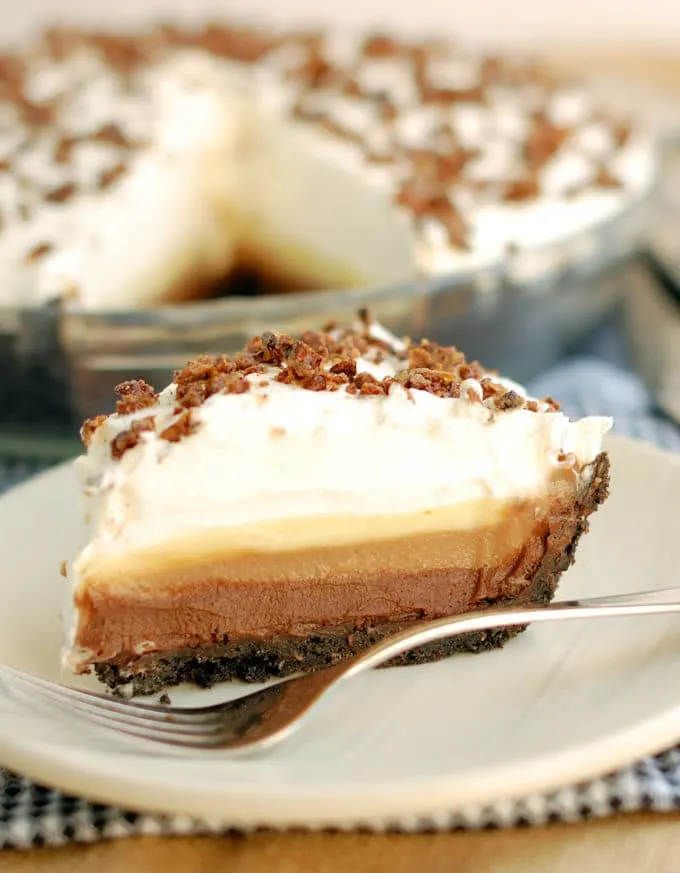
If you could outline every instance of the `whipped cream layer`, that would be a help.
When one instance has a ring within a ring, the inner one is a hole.
[[[150,548],[207,531],[229,529],[231,546],[238,542],[238,529],[289,519],[426,515],[441,508],[471,505],[475,512],[455,514],[457,526],[484,525],[484,505],[497,514],[499,505],[542,497],[558,475],[570,467],[578,478],[590,477],[589,465],[601,451],[603,436],[612,425],[609,418],[592,417],[572,422],[560,412],[520,409],[497,411],[479,400],[481,386],[472,378],[465,383],[465,397],[448,398],[394,384],[386,396],[356,396],[345,391],[311,391],[273,381],[276,372],[249,375],[250,391],[242,394],[216,394],[192,412],[198,422],[194,432],[172,444],[159,436],[176,418],[174,384],[161,393],[156,406],[127,416],[112,415],[95,431],[86,454],[78,462],[95,535],[76,565],[76,574],[97,558]],[[111,441],[136,419],[154,414],[154,429],[142,434],[140,441],[119,459],[112,458]],[[388,359],[380,365],[382,372],[395,366]],[[369,361],[365,369],[377,370]]]
[[[446,42],[418,46],[353,38],[256,37],[252,55],[226,41],[231,32],[226,27],[203,39],[166,30],[122,40],[77,33],[37,45],[20,60],[0,107],[0,302],[35,304],[58,298],[94,309],[143,307],[179,297],[189,298],[242,261],[278,270],[289,283],[310,287],[383,284],[489,266],[505,256],[509,247],[525,250],[558,243],[617,214],[649,188],[657,168],[653,147],[641,131],[628,134],[599,111],[587,89],[552,82],[516,65],[507,70]]]

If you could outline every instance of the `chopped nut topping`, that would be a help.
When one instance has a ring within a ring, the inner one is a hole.
[[[100,190],[104,190],[108,188],[124,175],[126,168],[125,164],[119,163],[113,167],[102,172],[99,177],[98,186]]]
[[[409,150],[408,156],[411,161],[414,174],[420,179],[435,184],[450,185],[458,180],[462,171],[470,160],[478,155],[477,151],[463,148],[454,143],[450,143],[449,147],[445,153],[420,149]]]
[[[54,156],[55,163],[60,164],[65,164],[70,161],[73,149],[78,142],[78,138],[65,136],[59,139],[55,147]]]
[[[292,73],[294,78],[301,81],[309,88],[317,88],[331,84],[336,73],[333,67],[323,55],[317,46],[310,49],[306,61]]]
[[[285,360],[289,368],[297,378],[305,378],[314,374],[318,371],[323,359],[321,355],[309,346],[302,342],[294,342],[285,355]]]
[[[444,195],[436,192],[436,186],[423,187],[420,181],[410,181],[405,184],[396,196],[396,202],[413,213],[418,221],[428,217],[437,220],[446,228],[452,245],[466,250],[469,246],[467,239],[467,229],[463,219],[451,201]]]
[[[468,89],[458,89],[450,88],[442,89],[433,87],[428,84],[424,84],[422,88],[421,95],[424,103],[442,104],[447,105],[458,103],[480,103],[484,102],[485,94],[485,90],[482,84]]]
[[[276,45],[278,41],[264,33],[250,28],[240,27],[232,27],[211,23],[204,28],[196,41],[197,46],[219,57],[227,58],[248,63],[255,63]]]
[[[425,368],[416,368],[403,371],[397,375],[397,379],[404,387],[422,390],[440,397],[460,397],[460,381],[455,373]]]
[[[533,118],[532,128],[524,144],[524,157],[530,170],[538,170],[555,154],[570,135],[569,130],[552,125],[543,113],[536,113]]]
[[[174,443],[194,433],[199,424],[193,410],[216,394],[244,394],[255,386],[262,388],[274,381],[314,392],[343,390],[355,397],[386,397],[395,385],[401,389],[425,391],[442,398],[462,398],[472,403],[481,403],[497,413],[522,408],[534,412],[560,409],[555,401],[548,397],[538,403],[508,389],[476,361],[468,362],[458,349],[423,340],[417,344],[406,340],[399,342],[373,337],[374,320],[366,309],[358,312],[358,327],[351,329],[340,329],[332,322],[322,331],[305,331],[302,341],[283,334],[267,332],[253,338],[243,352],[233,357],[226,355],[202,355],[174,374],[176,392],[175,421],[159,434],[161,439]],[[159,399],[153,388],[142,380],[121,383],[118,387],[117,414],[128,414],[155,407]],[[155,415],[148,415],[135,421],[111,441],[112,457],[117,459],[141,441],[143,433],[155,429]],[[397,372],[381,379],[370,373],[357,370],[360,357],[375,364],[390,358]],[[83,443],[88,447],[96,430],[108,419],[106,415],[85,421],[82,430]],[[259,392],[256,399],[266,398],[266,394]],[[284,435],[274,428],[272,435]],[[267,376],[250,380],[247,376]]]
[[[342,375],[346,376],[348,381],[353,381],[357,373],[357,367],[356,360],[353,358],[342,358],[330,367],[329,373],[333,375]]]
[[[308,346],[325,356],[327,354],[331,352],[335,345],[329,334],[332,327],[328,331],[324,332],[313,331],[309,330],[304,332],[301,337],[301,341]]]
[[[45,42],[50,58],[55,61],[60,61],[65,59],[69,53],[73,51],[78,45],[82,37],[78,32],[62,27],[50,27],[45,33]]]
[[[194,419],[191,408],[180,415],[175,422],[160,433],[160,438],[170,442],[179,442],[183,437],[191,435],[198,428],[198,422]]]
[[[174,381],[177,386],[176,397],[178,407],[187,409],[201,405],[210,397],[218,393],[239,394],[245,393],[251,388],[244,375],[249,372],[256,372],[252,355],[244,354],[238,362],[226,355],[212,356],[204,355],[191,362],[182,370],[175,373]]]
[[[515,180],[508,182],[503,191],[503,199],[509,202],[516,202],[533,199],[540,195],[540,186],[537,177],[533,176]]]
[[[454,347],[443,347],[428,340],[424,340],[418,345],[410,345],[407,352],[409,366],[409,370],[428,370],[454,372],[461,380],[481,377],[485,371],[475,362],[471,364],[466,363],[465,356]]]
[[[66,202],[72,198],[76,192],[76,186],[72,183],[66,183],[48,192],[45,196],[45,201],[52,203],[62,203]]]
[[[49,126],[54,122],[55,111],[51,105],[38,104],[28,100],[22,95],[17,99],[16,104],[20,110],[25,123],[29,126]]]
[[[524,398],[516,392],[511,390],[502,395],[496,399],[495,404],[496,409],[503,410],[523,408],[525,404]]]
[[[623,148],[629,141],[632,135],[632,128],[629,122],[614,124],[614,139],[616,144],[619,148]]]
[[[132,36],[121,36],[100,32],[95,34],[90,34],[88,41],[104,58],[111,67],[122,75],[128,74],[142,63],[144,59],[144,52],[143,39]]]
[[[311,391],[323,391],[327,389],[328,385],[328,378],[325,373],[313,372],[303,378],[300,383],[301,387]]]
[[[26,259],[28,263],[33,263],[41,259],[52,252],[54,247],[49,243],[43,243],[36,246],[27,253]]]
[[[115,391],[121,399],[116,402],[116,412],[121,415],[133,413],[137,412],[155,405],[158,399],[158,397],[153,388],[143,380],[125,381],[116,386]]]
[[[108,416],[104,415],[97,415],[96,417],[86,420],[82,426],[81,431],[81,439],[85,447],[89,447],[96,430],[108,420]]]
[[[130,428],[121,432],[114,437],[111,442],[111,457],[115,460],[120,460],[127,451],[137,446],[142,439],[145,432],[153,431],[155,424],[155,420],[154,416],[150,416],[136,420],[132,422]]]
[[[399,53],[399,44],[392,38],[383,34],[375,34],[366,38],[363,45],[362,50],[365,57],[374,58],[382,58],[394,56]]]
[[[122,146],[128,145],[128,141],[124,134],[116,124],[110,123],[100,128],[90,135],[89,139],[93,142],[99,142],[113,145]]]
[[[360,394],[365,396],[370,395],[386,395],[389,386],[385,385],[370,373],[358,373],[355,377],[354,384],[358,389]]]

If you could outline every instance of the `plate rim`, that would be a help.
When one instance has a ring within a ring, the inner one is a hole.
[[[129,766],[121,775],[115,771],[115,757],[89,748],[79,760],[72,748],[67,755],[51,754],[51,746],[22,741],[0,730],[0,766],[17,771],[34,781],[90,801],[151,814],[188,816],[224,827],[237,827],[247,830],[263,826],[312,828],[366,826],[376,829],[397,825],[403,829],[413,829],[426,820],[439,820],[470,809],[527,797],[535,793],[550,793],[606,775],[644,757],[664,751],[680,741],[680,698],[676,705],[582,745],[567,747],[559,751],[457,774],[404,779],[392,784],[353,781],[350,787],[335,793],[326,788],[314,793],[266,786],[267,811],[258,816],[257,808],[262,806],[263,790],[256,782],[251,788],[241,782],[230,791],[215,784],[172,784],[172,773],[165,781],[157,771],[150,782],[146,767],[132,780]],[[620,451],[640,456],[658,457],[680,469],[680,455],[634,439],[615,435],[607,437],[607,447],[620,446]],[[72,460],[41,473],[0,496],[0,503],[20,491],[50,486],[43,483],[63,475]]]
[[[187,816],[207,824],[250,830],[265,827],[277,829],[300,828],[305,830],[367,827],[374,830],[395,826],[403,830],[411,830],[428,823],[508,801],[521,801],[535,794],[552,794],[602,777],[673,746],[668,736],[680,737],[680,705],[654,718],[617,733],[616,752],[611,754],[611,735],[588,745],[589,763],[584,766],[582,753],[577,746],[556,754],[539,756],[529,760],[522,788],[505,776],[515,777],[522,763],[490,768],[456,777],[453,783],[446,777],[430,777],[402,781],[397,792],[394,785],[368,791],[363,783],[357,781],[355,790],[331,794],[296,794],[292,791],[267,791],[268,809],[265,815],[257,814],[263,799],[262,793],[246,791],[241,783],[237,792],[230,795],[211,785],[174,786],[174,793],[165,795],[167,802],[154,801],[127,777],[118,775],[112,770],[95,772],[84,766],[61,764],[58,757],[40,756],[17,745],[14,769],[35,782],[87,801],[145,814],[163,816]],[[5,752],[11,751],[12,743],[0,742],[0,766],[6,767]],[[168,788],[158,784],[154,791],[157,798]],[[188,805],[179,800],[180,794],[191,801]],[[577,776],[573,769],[575,762],[578,766]],[[220,812],[214,812],[219,801]]]

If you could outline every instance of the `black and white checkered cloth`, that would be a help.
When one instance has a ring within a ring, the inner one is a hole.
[[[641,810],[668,811],[680,808],[680,746],[654,758],[648,758],[604,778],[575,786],[567,786],[554,794],[536,794],[514,801],[506,801],[453,814],[443,814],[420,824],[427,829],[468,829],[535,826],[558,821],[579,821]],[[216,826],[182,816],[155,816],[94,804],[35,784],[21,776],[0,770],[0,848],[22,848],[78,842],[85,843],[130,835],[168,835],[217,833]],[[566,413],[571,415],[614,414],[618,432],[680,452],[680,430],[656,412],[641,382],[628,368],[618,335],[612,330],[607,330],[590,345],[585,354],[561,364],[530,386],[533,394],[558,396]],[[0,489],[10,486],[31,472],[26,464],[0,465]]]

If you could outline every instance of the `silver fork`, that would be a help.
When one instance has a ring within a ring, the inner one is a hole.
[[[680,588],[609,597],[555,602],[550,604],[488,609],[422,623],[386,639],[348,660],[316,672],[291,678],[224,703],[199,708],[180,708],[126,700],[60,685],[5,667],[0,667],[0,684],[8,691],[32,702],[49,703],[103,727],[152,741],[193,749],[219,749],[240,752],[259,750],[273,745],[291,734],[316,704],[341,682],[386,662],[392,658],[418,646],[464,633],[542,622],[680,612]]]

